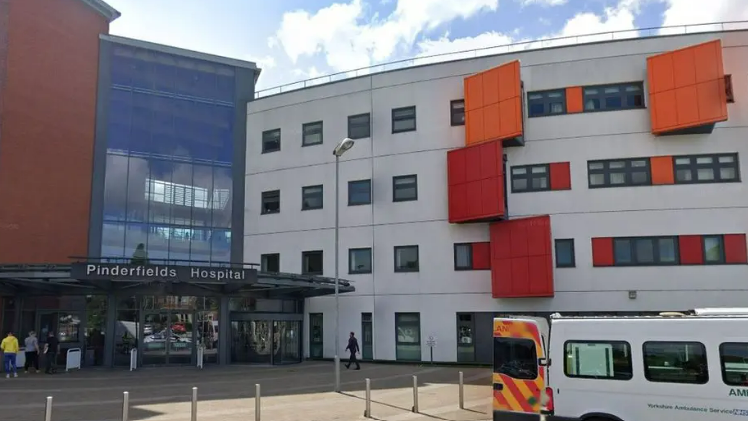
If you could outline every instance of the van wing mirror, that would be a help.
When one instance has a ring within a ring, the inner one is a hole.
[[[543,357],[539,358],[538,359],[538,363],[537,361],[538,366],[543,367],[550,366],[551,364],[551,360]]]

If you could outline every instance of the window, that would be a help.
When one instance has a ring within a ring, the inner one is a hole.
[[[280,212],[280,190],[270,191],[262,192],[261,205],[261,214],[271,214]]]
[[[549,166],[546,164],[538,165],[516,166],[511,167],[512,189],[512,193],[530,192],[537,191],[545,191],[550,189],[549,176]]]
[[[372,272],[372,248],[355,248],[353,249],[349,249],[349,274],[367,274]]]
[[[371,180],[358,180],[348,182],[348,206],[366,205],[371,204]]]
[[[275,130],[264,131],[262,134],[262,153],[268,153],[273,152],[280,151],[281,147],[281,129],[273,129]]]
[[[584,112],[596,111],[605,111],[627,109],[640,108],[644,108],[643,95],[643,84],[640,82],[634,83],[596,86],[592,86],[583,88]]]
[[[303,124],[302,129],[302,146],[307,146],[318,145],[323,143],[323,121],[317,121],[319,122],[314,122]]]
[[[475,318],[473,313],[457,313],[457,362],[475,362]]]
[[[316,185],[314,186],[307,186],[302,188],[302,210],[306,210],[323,209],[323,185]]]
[[[271,254],[265,254],[261,255],[261,271],[266,272],[280,272],[279,264],[280,260],[280,254],[276,253]]]
[[[370,124],[370,113],[366,113],[348,117],[348,137],[352,139],[358,139],[370,137],[370,133],[371,129]]]
[[[647,158],[639,158],[635,159],[628,159],[597,161],[588,161],[589,188],[593,188],[626,186],[651,185],[650,160]]]
[[[472,261],[472,243],[464,243],[460,244],[454,244],[454,270],[472,270],[473,266]]]
[[[528,380],[535,380],[538,376],[538,360],[536,346],[534,341],[530,339],[526,339],[505,337],[496,337],[494,340],[494,373],[503,374],[515,379]]]
[[[723,237],[720,235],[715,235],[711,236],[703,236],[704,259],[707,264],[723,263],[725,260],[724,254],[724,250]]]
[[[394,251],[395,266],[394,268],[395,272],[419,272],[419,251],[418,246],[395,246]]]
[[[662,342],[648,341],[643,344],[645,378],[652,382],[703,384],[708,382],[708,373],[706,351],[705,346],[698,342]]]
[[[307,275],[323,275],[323,251],[319,250],[320,251],[308,251],[302,252],[302,274]]]
[[[324,322],[323,313],[309,313],[310,333],[309,337],[310,349],[310,358],[315,359],[323,359],[323,328]]]
[[[420,317],[420,313],[395,313],[396,335],[396,359],[407,361],[421,361]]]
[[[564,370],[566,377],[579,378],[619,380],[629,380],[633,376],[631,352],[629,343],[621,341],[567,341],[564,346],[566,356]]]
[[[450,114],[451,126],[458,126],[465,125],[465,106],[464,99],[460,99],[458,100],[454,100],[450,102]]]
[[[416,131],[416,106],[410,106],[408,107],[398,108],[392,110],[392,134],[411,131]]]
[[[719,348],[721,369],[723,381],[726,385],[744,387],[748,386],[748,343],[729,342],[721,344]]]
[[[719,154],[717,155],[679,156],[674,157],[675,183],[680,184],[710,183],[723,182],[739,182],[739,167],[737,154]]]
[[[568,268],[575,267],[574,239],[555,239],[555,248],[556,268]]]
[[[646,266],[669,265],[676,265],[679,263],[678,244],[677,237],[672,237],[648,237],[626,238],[616,238],[613,240],[614,252],[614,261],[616,266]]]
[[[728,103],[733,103],[735,102],[731,75],[730,76],[729,74],[724,76],[725,85],[726,101]]]
[[[528,113],[529,117],[533,117],[566,114],[566,104],[565,91],[563,90],[553,90],[555,91],[532,92],[528,92]]]
[[[410,201],[417,200],[418,196],[417,191],[417,175],[406,175],[404,176],[397,176],[393,177],[393,202]]]

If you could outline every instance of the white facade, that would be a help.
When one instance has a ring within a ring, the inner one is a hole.
[[[587,160],[724,152],[739,153],[742,174],[748,174],[748,32],[729,32],[640,39],[539,50],[429,65],[367,76],[263,98],[249,103],[247,126],[245,261],[259,262],[261,254],[280,253],[280,271],[300,273],[302,251],[324,250],[324,276],[334,277],[334,146],[347,135],[347,116],[371,112],[371,138],[361,139],[340,161],[340,277],[352,281],[357,292],[340,295],[340,338],[334,338],[335,305],[333,296],[306,300],[305,313],[324,313],[324,357],[342,353],[349,330],[361,334],[361,312],[373,312],[374,359],[395,360],[395,312],[420,312],[422,359],[429,360],[429,348],[424,343],[430,334],[437,338],[434,361],[457,360],[456,312],[638,311],[681,310],[699,307],[742,306],[748,301],[748,265],[605,268],[592,267],[591,237],[748,233],[748,192],[744,183],[700,184],[588,189]],[[572,190],[507,195],[509,217],[551,214],[552,237],[575,239],[576,268],[554,268],[554,298],[492,299],[490,271],[454,271],[453,248],[454,243],[489,241],[488,224],[448,224],[446,150],[464,146],[464,126],[450,126],[450,101],[463,98],[463,77],[518,58],[525,92],[588,85],[643,81],[647,91],[647,56],[715,39],[722,38],[725,74],[732,74],[735,103],[728,105],[729,121],[717,124],[713,133],[655,138],[651,133],[649,109],[527,118],[525,109],[525,146],[506,148],[507,166],[570,161]],[[401,245],[419,245],[419,273],[395,273],[393,247]],[[392,202],[392,176],[418,174],[418,201]],[[416,105],[417,131],[391,134],[391,109]],[[347,206],[347,181],[372,179],[372,206]],[[372,274],[348,275],[348,248],[373,248]],[[301,186],[324,184],[324,209],[301,211]],[[302,123],[324,121],[324,144],[302,148]],[[281,190],[281,210],[279,214],[260,215],[261,192]],[[281,151],[261,154],[262,131],[281,128]],[[305,356],[309,355],[309,321],[305,321]],[[629,291],[637,291],[637,298],[629,299]]]

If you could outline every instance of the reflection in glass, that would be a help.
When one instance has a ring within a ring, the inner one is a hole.
[[[205,311],[197,313],[198,327],[197,333],[199,346],[203,347],[204,357],[204,363],[218,363],[218,349],[219,343],[218,338],[219,332],[218,311]]]
[[[138,310],[119,310],[117,313],[117,318],[115,330],[115,339],[114,356],[113,361],[115,366],[128,366],[130,363],[130,350],[134,348],[138,348],[137,337],[139,329],[138,314]]]
[[[168,330],[169,324],[168,315],[165,313],[152,313],[150,314],[145,314],[142,334],[143,338],[143,347],[141,348],[142,360],[142,364],[147,365],[167,364],[167,342],[171,339]]]

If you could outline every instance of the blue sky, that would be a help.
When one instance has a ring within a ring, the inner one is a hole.
[[[748,0],[302,0],[106,0],[123,14],[110,28],[113,34],[256,62],[263,70],[259,83],[259,89],[401,59],[502,45],[518,42],[617,31],[629,31],[618,36],[635,36],[639,28],[744,20],[748,20]],[[702,25],[701,30],[716,28]],[[596,40],[601,37],[589,37],[584,40]]]

